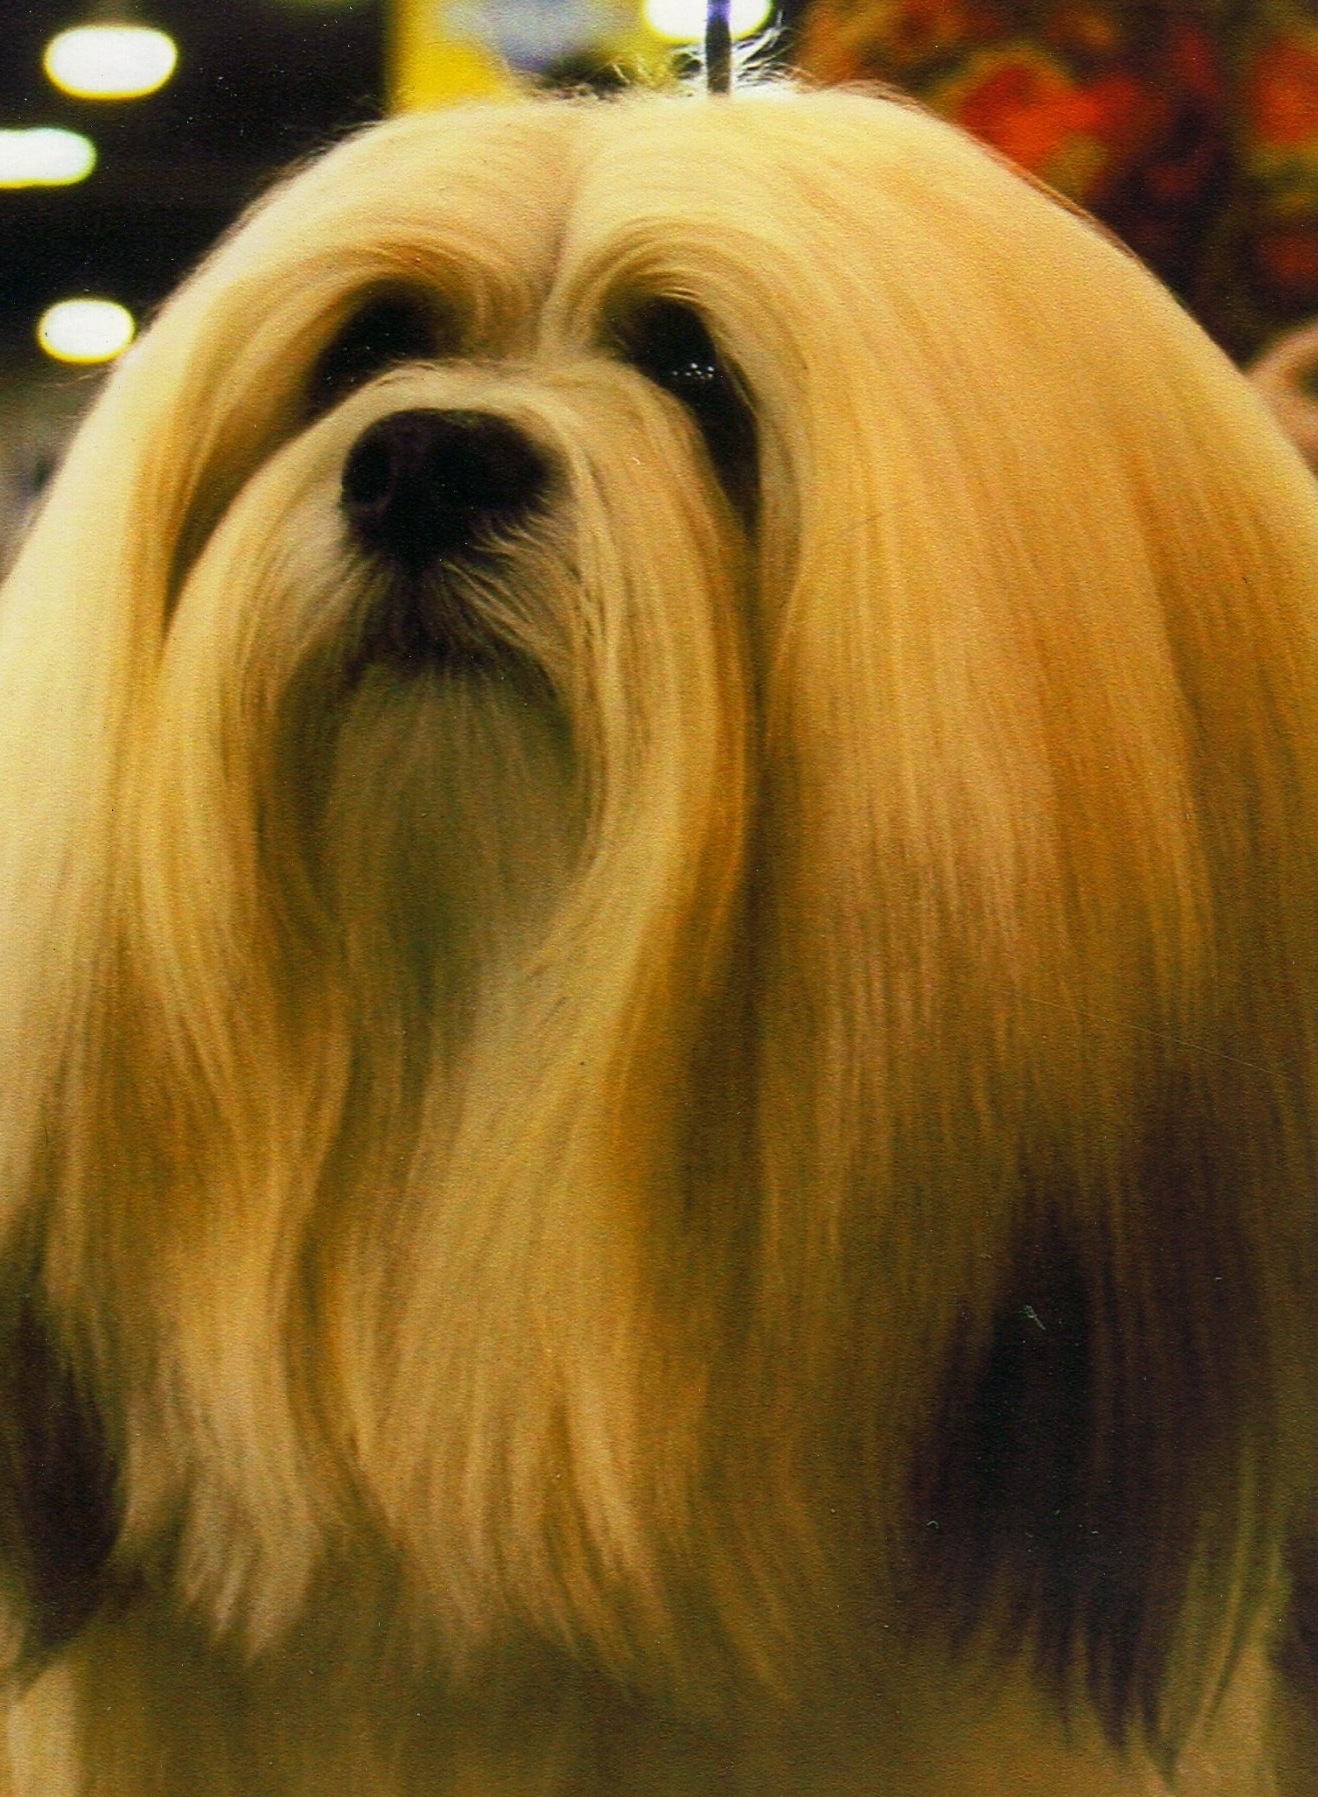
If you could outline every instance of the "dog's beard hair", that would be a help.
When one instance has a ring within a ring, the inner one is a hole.
[[[181,593],[141,751],[139,914],[125,952],[143,1008],[112,1064],[150,1066],[165,1116],[132,1115],[120,1152],[161,1257],[156,1344],[145,1311],[133,1351],[159,1360],[109,1375],[143,1397],[129,1422],[128,1540],[159,1538],[167,1507],[182,1508],[184,1581],[226,1621],[239,1605],[257,1641],[288,1622],[325,1540],[327,1483],[311,1456],[348,1468],[421,1561],[459,1640],[501,1625],[529,1586],[544,1609],[608,1614],[598,1589],[648,1578],[634,1489],[643,1430],[631,1343],[646,1343],[627,1238],[656,1213],[648,1151],[675,1128],[702,959],[713,957],[739,839],[736,535],[725,507],[686,500],[691,427],[656,411],[634,373],[605,365],[536,388],[437,374],[376,391],[370,412],[423,403],[496,403],[555,449],[566,493],[553,520],[529,525],[483,570],[453,577],[490,643],[489,660],[441,667],[359,659],[382,578],[342,542],[336,472],[364,418],[360,407],[288,446],[236,502]],[[193,1434],[203,1413],[209,1452],[178,1491],[174,1438]],[[508,1528],[543,1547],[539,1566],[501,1566]],[[418,1262],[446,1269],[435,1282],[410,1278]],[[134,1246],[122,1277],[142,1289]],[[651,544],[620,562],[608,546]]]
[[[104,1418],[123,1507],[114,1576],[176,1585],[207,1624],[269,1654],[342,1567],[370,1565],[433,1659],[459,1665],[522,1635],[543,1637],[700,1710],[755,1682],[786,1693],[870,1678],[887,1628],[936,1592],[952,1631],[1027,1635],[1044,1685],[1166,1756],[1188,1736],[1273,1578],[1285,1512],[1307,1479],[1312,1270],[1315,771],[1314,506],[1304,478],[1188,323],[1110,248],[919,114],[824,95],[786,103],[487,111],[389,126],[277,196],[169,309],[83,435],[10,586],[0,645],[2,751],[29,774],[1,815],[0,1042],[9,1083],[3,1147],[15,1265],[38,1266],[43,1320]],[[476,563],[422,579],[473,639],[430,661],[386,641],[391,582],[350,543],[337,501],[344,456],[371,420],[410,406],[480,408],[517,423],[556,470],[548,502]],[[697,305],[753,397],[762,475],[756,515],[738,517],[682,409],[608,351],[612,321],[656,293]],[[310,370],[363,295],[401,281],[425,291],[460,355],[386,374],[303,429]]]

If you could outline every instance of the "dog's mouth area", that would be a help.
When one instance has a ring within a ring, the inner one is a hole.
[[[469,552],[461,560],[413,570],[375,570],[350,665],[350,674],[357,675],[382,662],[401,671],[504,672],[526,660],[498,627],[487,596],[507,574],[517,555],[509,546],[492,541]]]
[[[547,454],[513,423],[493,412],[417,407],[386,414],[367,427],[349,449],[342,471],[338,506],[353,548],[370,570],[372,597],[359,645],[359,660],[384,660],[406,667],[484,667],[507,659],[511,648],[495,622],[498,593],[517,583],[517,564],[531,554],[550,513],[554,480]]]

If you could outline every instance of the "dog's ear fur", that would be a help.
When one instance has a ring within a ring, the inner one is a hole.
[[[23,1679],[80,1626],[100,1601],[117,1526],[118,1481],[88,1363],[78,1364],[62,1325],[46,1279],[69,1100],[100,1040],[98,1010],[113,982],[109,910],[117,776],[135,688],[151,647],[133,605],[161,605],[165,578],[150,569],[160,546],[135,540],[133,516],[143,493],[138,445],[115,451],[112,430],[86,426],[6,586],[0,613],[0,1048],[0,1555],[4,1671]]]
[[[1277,1694],[1279,1769],[1283,1791],[1303,1792],[1311,1789],[1318,1770],[1318,1516],[1311,1507],[1300,1516],[1289,1542],[1286,1567],[1288,1602],[1283,1625],[1277,1637],[1275,1657],[1282,1684]]]
[[[766,753],[753,864],[767,870],[756,920],[761,1253],[791,1353],[764,1389],[784,1394],[779,1439],[791,1439],[803,1388],[835,1404],[839,1440],[860,1392],[881,1406],[846,1475],[870,1488],[876,1518],[907,1501],[937,1601],[912,1608],[1035,1652],[1040,1678],[1067,1707],[1094,1706],[1115,1741],[1141,1740],[1167,1765],[1217,1693],[1247,1624],[1273,1587],[1284,1520],[1312,1479],[1318,1078],[1318,516],[1310,477],[1237,373],[1135,262],[944,127],[907,109],[882,120],[856,95],[820,95],[762,120],[764,166],[788,138],[829,194],[808,189],[776,255],[738,263],[735,229],[720,246],[730,340],[757,398],[768,487],[763,510]],[[923,1414],[911,1489],[895,1498],[888,1482],[908,1451],[890,1421]],[[861,283],[837,285],[862,242],[875,246]],[[838,1386],[810,1358],[833,1351]]]
[[[114,1168],[94,1169],[96,1122],[83,1111],[83,1098],[100,1117],[108,1061],[105,1019],[117,987],[116,896],[122,885],[123,771],[141,701],[158,656],[169,592],[171,544],[148,527],[171,477],[169,447],[177,437],[169,381],[150,378],[156,351],[148,343],[136,364],[119,369],[81,429],[6,583],[0,614],[0,1070],[0,1579],[11,1624],[5,1665],[23,1675],[73,1632],[100,1599],[106,1560],[116,1535],[119,1485],[92,1385],[104,1371],[90,1350],[104,1296],[80,1276],[84,1214],[71,1215],[62,1195],[70,1165],[107,1186]],[[83,1314],[75,1317],[61,1302],[67,1288],[82,1290]]]
[[[0,1376],[0,1633],[6,1673],[22,1681],[80,1629],[102,1603],[108,1589],[108,1566],[119,1524],[115,1466],[97,1407],[69,1363],[31,1286],[25,1292],[9,1293]]]
[[[1274,1344],[1262,1297],[1267,1284],[1236,1229],[1223,1232],[1232,1272],[1215,1280],[1198,1251],[1186,1257],[1181,1218],[1193,1229],[1204,1211],[1171,1179],[1157,1182],[1160,1217],[1148,1219],[1142,1290],[1122,1281],[1126,1256],[1108,1231],[1075,1235],[1047,1220],[1021,1245],[986,1340],[971,1329],[953,1346],[926,1459],[918,1466],[912,1504],[920,1597],[946,1615],[962,1647],[986,1635],[1004,1655],[1027,1641],[1040,1679],[1066,1712],[1090,1708],[1122,1750],[1141,1748],[1170,1778],[1181,1750],[1228,1676],[1260,1605],[1275,1595],[1275,1545],[1297,1492],[1296,1471],[1282,1460],[1274,1407],[1291,1384],[1284,1369],[1263,1370]],[[1206,1314],[1203,1291],[1216,1284]]]

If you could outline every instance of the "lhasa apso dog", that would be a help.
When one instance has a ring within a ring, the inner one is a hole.
[[[482,107],[390,122],[337,149],[263,204],[166,308],[86,423],[11,578],[0,619],[0,1144],[4,1190],[0,1535],[14,1786],[22,1797],[1038,1797],[1269,1797],[1312,1790],[1318,1379],[1318,496],[1247,384],[1122,250],[942,123],[884,98],[785,91]]]

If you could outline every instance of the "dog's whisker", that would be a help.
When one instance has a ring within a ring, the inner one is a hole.
[[[1064,1000],[1051,1000],[1038,994],[1022,993],[1019,1001],[1033,1008],[1044,1009],[1065,1017],[1077,1036],[1096,1029],[1113,1029],[1144,1036],[1195,1057],[1209,1057],[1236,1065],[1263,1076],[1276,1076],[1283,1068],[1242,1058],[1209,1041],[1175,1032],[1149,1027],[1124,1017],[1087,1011],[1081,1012]],[[1289,1071],[1300,1071],[1297,1063]]]

